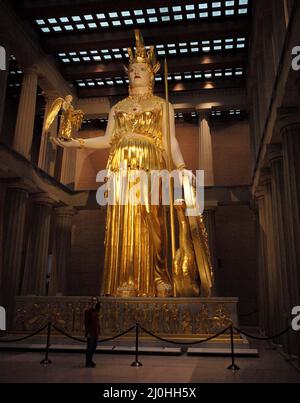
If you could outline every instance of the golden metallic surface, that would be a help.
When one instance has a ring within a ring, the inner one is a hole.
[[[100,302],[100,311],[99,315],[101,334],[107,336],[115,335],[126,330],[137,323],[156,334],[172,339],[198,339],[218,332],[231,324],[238,326],[237,305],[239,299],[224,298],[117,298],[101,297]],[[90,301],[90,297],[45,297],[25,296],[16,298],[13,331],[29,333],[37,330],[43,326],[46,318],[63,330],[71,334],[84,335],[84,313]],[[225,334],[220,338],[229,340],[229,335]],[[128,337],[135,337],[134,332]]]
[[[49,130],[50,127],[60,111],[62,111],[59,130],[58,135],[59,139],[67,141],[71,140],[73,136],[80,130],[82,123],[84,115],[83,110],[75,110],[72,104],[72,96],[67,96],[65,99],[61,98],[56,99],[51,106],[46,118],[45,127],[45,131]]]
[[[153,75],[157,73],[160,67],[160,63],[156,61],[155,47],[151,45],[148,52],[147,49],[146,49],[142,35],[140,31],[140,30],[135,29],[136,48],[134,52],[131,48],[128,48],[128,52],[130,63],[130,64],[139,63],[143,63],[147,64],[147,65],[153,73]]]
[[[210,255],[207,233],[203,221],[203,217],[200,215],[196,216],[190,215],[188,217],[189,227],[199,273],[201,286],[201,296],[209,297],[212,296],[213,282],[213,270]],[[188,208],[193,208],[197,207],[197,203],[195,195],[195,190],[190,184],[187,177],[183,177],[183,181],[184,193],[185,202]]]
[[[167,243],[166,214],[165,207],[161,205],[151,205],[151,196],[149,187],[139,189],[145,204],[128,202],[125,206],[119,203],[122,198],[127,197],[128,190],[122,184],[122,178],[125,174],[129,183],[136,184],[136,170],[150,171],[164,169],[166,165],[163,155],[162,124],[162,106],[163,100],[160,101],[160,109],[157,96],[140,102],[139,107],[134,107],[135,100],[129,98],[123,101],[117,106],[115,114],[115,130],[108,165],[109,172],[113,172],[112,183],[115,192],[117,204],[108,206],[105,245],[105,268],[102,295],[126,297],[138,296],[143,297],[171,295],[171,281],[167,265]],[[150,103],[156,107],[150,111]]]
[[[178,204],[174,206],[176,208],[179,226],[179,244],[180,246],[176,253],[174,261],[173,280],[177,298],[178,297],[200,297],[200,279],[195,256],[192,240],[191,238],[188,219],[185,214],[186,205],[183,201],[180,205]]]

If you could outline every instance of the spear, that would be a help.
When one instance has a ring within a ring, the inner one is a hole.
[[[165,57],[164,65],[165,87],[165,91],[166,113],[166,123],[167,135],[168,157],[168,168],[170,174],[173,168],[172,163],[171,139],[170,121],[169,102],[168,79],[168,69],[167,60]],[[174,198],[173,185],[171,177],[169,178],[170,200],[170,211],[171,233],[172,257],[172,268],[174,260],[176,250],[175,239],[175,232],[174,209]]]

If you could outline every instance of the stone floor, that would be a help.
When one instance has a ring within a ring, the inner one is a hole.
[[[226,369],[230,362],[230,358],[226,357],[164,356],[140,356],[140,360],[144,365],[138,369],[130,366],[133,360],[132,355],[96,354],[97,367],[93,369],[86,369],[83,365],[84,357],[77,353],[51,353],[52,364],[47,367],[43,367],[39,363],[44,355],[40,353],[30,353],[0,352],[0,383],[7,383],[19,382],[24,383],[36,382],[41,383],[49,383],[53,382],[66,383],[92,382],[99,383],[145,383],[149,382],[184,383],[220,382],[225,383],[254,382],[281,383],[279,382],[300,383],[300,373],[276,351],[271,349],[265,342],[251,345],[259,350],[260,358],[237,358],[237,364],[241,367],[240,371],[233,373]]]

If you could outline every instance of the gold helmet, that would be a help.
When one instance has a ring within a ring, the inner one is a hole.
[[[160,68],[160,63],[157,61],[154,46],[150,46],[150,48],[148,52],[145,46],[143,38],[141,33],[140,30],[136,29],[135,31],[134,29],[135,34],[136,44],[136,48],[135,52],[130,48],[128,48],[129,59],[130,61],[130,65],[136,63],[143,63],[147,64],[151,71],[155,75],[158,71]]]

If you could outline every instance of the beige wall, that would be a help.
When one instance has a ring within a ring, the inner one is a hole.
[[[251,184],[251,156],[249,136],[249,125],[247,120],[242,121],[236,121],[215,123],[211,124],[213,155],[215,178],[215,184],[224,186],[247,185]],[[77,159],[75,188],[78,190],[96,189],[98,187],[95,179],[98,171],[106,168],[106,164],[110,150],[81,150],[77,152]],[[198,169],[199,131],[197,124],[187,123],[176,123],[176,136],[185,161],[187,166],[194,171]],[[82,134],[83,137],[88,138],[103,135],[104,131],[87,131]]]
[[[81,211],[74,218],[73,224],[72,241],[71,269],[68,275],[68,295],[99,295],[100,291],[100,287],[104,262],[104,244],[105,222],[105,210],[89,210]]]
[[[250,144],[249,123],[247,120],[237,121],[227,121],[211,124],[213,155],[215,184],[218,185],[232,186],[241,185],[251,185],[251,166],[252,162]]]
[[[226,297],[233,296],[240,298],[239,311],[243,314],[253,312],[257,307],[257,239],[255,215],[248,205],[229,205],[227,206],[219,206],[216,211],[216,246],[218,263],[215,271],[218,295]],[[253,324],[257,317],[254,315],[242,318],[242,323]]]

